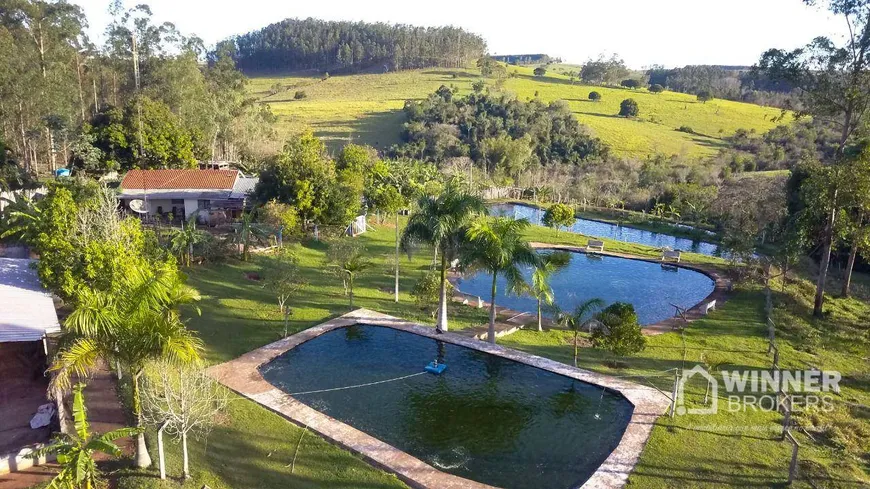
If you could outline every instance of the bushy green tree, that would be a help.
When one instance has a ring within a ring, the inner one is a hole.
[[[558,230],[561,226],[567,228],[573,225],[575,221],[575,216],[574,209],[569,205],[561,203],[556,203],[547,208],[543,215],[542,222],[545,226],[553,228]]]
[[[658,94],[663,92],[664,91],[664,87],[660,84],[651,84],[649,88],[650,93]]]
[[[598,328],[593,329],[592,342],[594,347],[604,349],[617,356],[625,356],[637,353],[645,349],[646,345],[646,338],[643,334],[633,306],[627,303],[616,302],[607,307],[595,316],[600,324]]]
[[[588,99],[594,102],[599,102],[602,98],[602,97],[600,93],[596,91],[591,91],[588,96]]]
[[[639,107],[637,102],[633,99],[626,99],[621,102],[620,107],[619,115],[625,117],[637,117],[639,114]]]
[[[703,103],[705,103],[714,99],[714,97],[711,91],[707,90],[702,90],[697,93],[697,100]]]
[[[354,305],[354,285],[359,275],[370,267],[371,263],[367,256],[364,244],[355,238],[349,237],[343,237],[330,242],[326,254],[327,265],[334,274],[341,279],[345,293],[349,298],[349,305],[352,309]]]
[[[533,71],[534,76],[538,77],[542,77],[546,75],[547,71],[545,67],[539,66],[540,67],[536,67]]]
[[[641,86],[641,82],[639,80],[633,79],[625,79],[620,82],[620,85],[625,88],[633,89],[637,89]]]

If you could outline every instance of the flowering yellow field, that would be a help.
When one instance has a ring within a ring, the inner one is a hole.
[[[553,73],[541,78],[532,77],[531,68],[509,66],[508,71],[517,74],[506,80],[503,89],[524,100],[538,96],[544,101],[563,100],[567,102],[579,121],[610,145],[618,155],[642,157],[656,152],[697,156],[712,154],[723,143],[722,139],[742,128],[763,132],[775,126],[774,118],[780,115],[779,109],[723,100],[699,103],[693,95],[670,92],[655,94],[640,90],[572,84],[565,76]],[[317,76],[258,77],[251,80],[250,89],[261,101],[268,103],[279,118],[281,129],[290,133],[308,125],[333,148],[351,140],[384,148],[398,142],[403,118],[401,109],[405,100],[423,98],[443,84],[457,86],[461,94],[469,93],[473,82],[480,78],[476,70],[448,69],[427,69],[400,72],[329,77],[326,81]],[[620,102],[626,98],[634,98],[640,106],[640,116],[634,120],[617,117]],[[587,96],[594,90],[602,95],[602,101],[590,102]],[[305,91],[306,97],[299,100],[293,99],[296,91]],[[682,126],[691,127],[693,134],[677,131]]]

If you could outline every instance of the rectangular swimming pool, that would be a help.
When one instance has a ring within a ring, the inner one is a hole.
[[[368,325],[341,327],[304,342],[260,367],[263,379],[307,405],[387,443],[443,471],[486,484],[507,488],[565,489],[579,485],[589,478],[619,443],[631,417],[634,407],[622,395],[581,381],[498,356],[392,328]],[[449,366],[442,375],[426,374],[422,368],[436,358]]]

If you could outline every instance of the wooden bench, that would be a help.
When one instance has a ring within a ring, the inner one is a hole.
[[[668,250],[666,249],[662,251],[661,261],[673,261],[679,263],[681,259],[681,251],[677,250]]]
[[[588,240],[586,248],[587,252],[604,252],[604,242],[600,240]]]
[[[711,310],[715,310],[716,304],[716,300],[713,300],[703,306],[703,311],[704,315],[707,315]]]

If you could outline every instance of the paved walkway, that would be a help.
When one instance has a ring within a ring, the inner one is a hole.
[[[731,281],[722,275],[718,267],[704,264],[676,263],[668,264],[702,273],[714,280],[714,290],[699,303],[685,311],[682,318],[674,317],[641,327],[643,333],[652,336],[674,331],[704,316],[707,305],[714,301],[717,308],[727,301],[731,291]],[[522,329],[537,328],[537,318],[535,313],[516,311],[496,305],[496,337],[506,336]],[[489,303],[477,297],[457,292],[453,298],[454,302],[459,302],[472,307],[480,307],[488,310]],[[582,253],[588,253],[584,247],[532,242],[531,247],[538,249],[554,249]],[[483,340],[487,339],[488,323],[482,325],[455,331],[459,334]],[[600,252],[596,251],[595,254],[656,263],[662,263],[658,259],[629,254],[604,251]],[[554,327],[551,320],[544,318],[543,325],[547,328]]]

